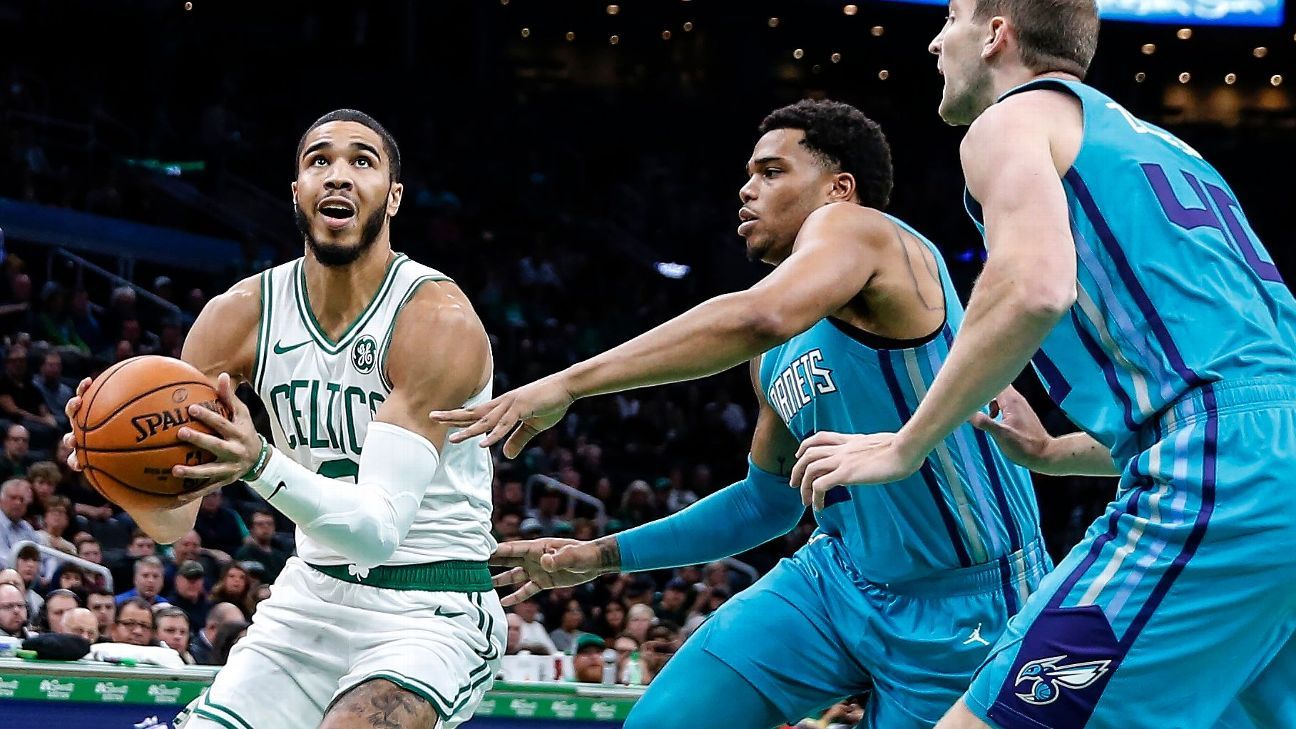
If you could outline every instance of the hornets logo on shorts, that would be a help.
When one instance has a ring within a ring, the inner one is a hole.
[[[1092,684],[1106,672],[1111,660],[1099,660],[1063,665],[1058,665],[1069,657],[1062,655],[1028,662],[1018,673],[1015,684],[1019,688],[1024,682],[1030,688],[1027,692],[1015,694],[1024,702],[1035,705],[1044,705],[1052,703],[1058,698],[1061,689],[1082,689]]]

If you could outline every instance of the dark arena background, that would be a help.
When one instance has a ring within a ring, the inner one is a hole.
[[[248,622],[293,548],[293,524],[275,510],[269,548],[252,537],[263,499],[240,482],[203,501],[195,545],[157,545],[63,463],[59,440],[69,427],[61,409],[79,380],[137,354],[179,355],[188,329],[205,303],[243,277],[302,255],[289,189],[298,138],[313,120],[336,107],[360,108],[382,122],[401,144],[405,196],[391,231],[392,247],[451,276],[473,302],[491,339],[497,395],[599,353],[713,296],[748,287],[769,269],[747,261],[736,227],[743,172],[764,115],[804,97],[847,101],[881,124],[891,143],[896,177],[889,212],[913,225],[938,245],[964,298],[985,261],[981,238],[963,209],[959,143],[966,129],[946,126],[936,114],[943,84],[927,46],[944,22],[944,6],[886,1],[586,0],[319,1],[37,0],[0,4],[0,227],[3,231],[0,332],[7,353],[0,409],[6,431],[2,476],[37,482],[26,519],[40,529],[51,506],[69,518],[49,550],[26,552],[3,541],[2,566],[39,559],[38,575],[19,575],[29,618],[0,650],[0,727],[161,728],[203,689],[240,633],[187,615],[181,652],[194,666],[147,660],[39,662],[15,640],[50,628],[47,614],[69,594],[84,606],[105,575],[54,554],[60,542],[107,569],[116,595],[131,590],[140,558],[161,557],[167,595],[179,573],[201,570],[208,600],[234,603]],[[1192,145],[1225,176],[1282,274],[1295,276],[1296,28],[1280,1],[1159,3],[1176,9],[1141,17],[1138,0],[1108,3],[1089,83]],[[493,532],[501,542],[538,536],[593,538],[649,522],[743,477],[757,408],[745,366],[703,380],[583,400],[514,461],[495,450]],[[705,616],[807,542],[815,526],[808,511],[798,529],[730,560],[691,568],[606,577],[584,587],[540,594],[524,609],[523,640],[511,637],[501,674],[468,726],[620,726],[643,687]],[[1034,477],[1048,551],[1060,560],[1114,496],[1115,479]],[[572,680],[576,632],[600,635],[608,650],[603,685]],[[1029,371],[1017,383],[1055,434],[1074,430]],[[804,726],[852,725],[858,717],[841,706],[805,719]],[[32,415],[15,403],[36,387],[44,394],[50,415]],[[640,634],[620,656],[614,641],[624,631]],[[265,410],[246,392],[263,430]]]

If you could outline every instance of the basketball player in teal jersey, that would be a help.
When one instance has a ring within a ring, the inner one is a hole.
[[[1115,499],[1012,623],[963,699],[939,725],[941,729],[993,726],[1002,729],[1143,729],[1229,726],[1244,712],[1260,728],[1296,727],[1296,339],[1296,303],[1221,175],[1184,141],[1139,119],[1082,80],[1097,44],[1098,20],[1094,0],[952,0],[947,21],[931,48],[946,79],[940,113],[950,123],[971,125],[961,148],[968,210],[984,231],[989,257],[948,360],[913,417],[898,432],[863,436],[821,433],[803,443],[794,478],[806,500],[821,501],[836,485],[889,484],[916,471],[928,453],[971,416],[1003,440],[1006,451],[1040,471],[1121,475]],[[1006,393],[1004,424],[975,414],[1031,360],[1052,397],[1083,432],[1051,440],[1015,393]]]
[[[480,406],[437,416],[448,424],[467,425],[463,438],[490,430],[489,443],[521,424],[504,451],[514,457],[532,435],[556,421],[575,397],[703,376],[750,359],[760,408],[747,477],[669,518],[592,542],[545,540],[500,545],[494,562],[516,568],[500,576],[498,584],[523,584],[506,602],[527,598],[547,586],[580,584],[606,572],[647,570],[699,563],[737,554],[791,530],[806,511],[787,479],[798,441],[822,428],[872,432],[897,428],[920,402],[962,317],[961,307],[936,249],[909,226],[884,214],[892,183],[889,148],[878,126],[845,104],[807,101],[775,111],[763,122],[742,190],[741,227],[749,255],[776,268],[754,288],[713,299],[618,348]],[[761,729],[799,718],[873,684],[865,726],[886,729],[929,729],[961,692],[997,635],[1049,566],[1040,541],[1035,500],[1026,471],[1009,464],[985,435],[968,426],[949,436],[920,473],[881,489],[842,495],[816,514],[819,528],[809,544],[719,610],[684,646],[636,706],[626,725],[631,729],[680,725],[681,716],[701,725]]]

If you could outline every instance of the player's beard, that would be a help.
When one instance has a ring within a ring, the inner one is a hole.
[[[294,208],[294,217],[298,229],[316,260],[327,267],[339,267],[348,265],[359,259],[375,242],[387,220],[386,210],[383,206],[375,210],[362,224],[359,243],[354,246],[346,246],[323,243],[315,239],[310,233],[310,220],[298,203]]]

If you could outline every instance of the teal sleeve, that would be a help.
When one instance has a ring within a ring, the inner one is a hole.
[[[799,490],[790,487],[787,478],[760,469],[749,460],[749,469],[746,479],[730,485],[675,514],[616,535],[624,571],[644,571],[704,563],[738,554],[786,533],[796,526],[805,510]]]

